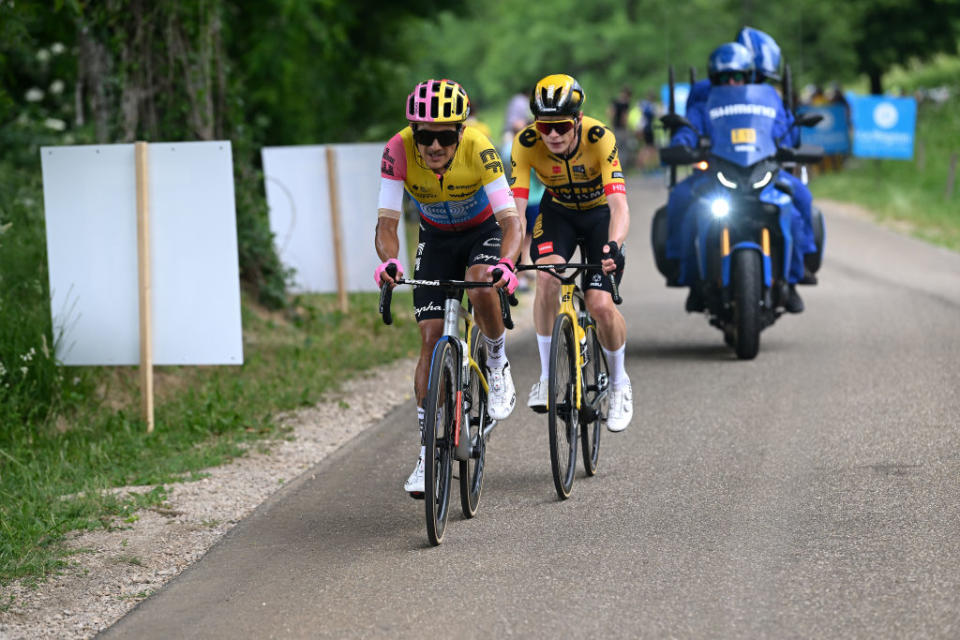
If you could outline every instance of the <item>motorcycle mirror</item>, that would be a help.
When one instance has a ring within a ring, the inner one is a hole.
[[[689,120],[684,117],[674,113],[670,113],[660,117],[661,123],[672,132],[677,130],[685,126],[689,127],[698,133],[698,136],[700,133],[692,124]]]
[[[823,120],[823,115],[815,113],[805,113],[798,116],[795,121],[795,125],[803,127],[811,127],[815,126]]]

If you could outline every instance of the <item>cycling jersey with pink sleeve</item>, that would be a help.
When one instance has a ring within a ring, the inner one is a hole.
[[[513,197],[505,178],[501,158],[487,137],[470,126],[466,128],[451,164],[443,174],[438,175],[425,166],[414,142],[412,129],[408,126],[392,137],[385,147],[382,158],[379,208],[394,211],[402,211],[402,191],[406,190],[416,204],[422,221],[429,228],[445,231],[461,231],[475,228],[503,210],[515,207]]]

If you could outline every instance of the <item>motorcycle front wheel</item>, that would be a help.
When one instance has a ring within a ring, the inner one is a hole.
[[[758,353],[761,327],[762,277],[763,272],[760,254],[752,250],[741,250],[733,254],[731,268],[731,281],[733,308],[733,341],[736,354],[739,359],[754,359]]]

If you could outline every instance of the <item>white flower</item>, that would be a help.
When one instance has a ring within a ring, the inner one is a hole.
[[[61,94],[63,92],[65,85],[62,80],[57,79],[52,82],[49,88],[50,93],[57,95]]]
[[[55,55],[63,54],[66,50],[66,46],[59,42],[56,42],[51,45],[50,51]]]
[[[25,367],[20,367],[20,370],[22,374],[25,378],[26,374],[27,376],[28,368],[24,366]]]
[[[0,378],[2,378],[6,373],[6,369],[2,362],[0,362]]]
[[[44,126],[50,129],[57,131],[62,131],[66,128],[66,124],[63,120],[54,118],[48,118],[44,120]]]
[[[38,50],[36,55],[37,59],[41,62],[46,62],[50,59],[51,55],[49,50],[45,49]]]
[[[44,97],[44,92],[40,89],[36,87],[32,87],[27,91],[25,95],[25,99],[29,102],[37,102],[41,101]]]

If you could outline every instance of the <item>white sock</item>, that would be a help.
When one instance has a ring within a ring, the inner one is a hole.
[[[549,364],[552,336],[543,336],[537,333],[537,340],[540,358],[541,369],[540,380],[541,382],[549,380]]]
[[[618,387],[624,384],[629,380],[624,366],[625,356],[625,344],[615,351],[610,351],[605,348],[602,348],[607,360],[610,373],[610,379],[611,387]]]
[[[418,423],[420,432],[420,440],[423,444],[423,429],[425,418],[425,410],[421,407],[418,406],[417,408]],[[425,455],[425,446],[421,445],[420,456],[422,459]]]
[[[507,360],[505,354],[505,342],[506,330],[498,338],[492,339],[481,333],[486,347],[486,364],[489,369],[501,368],[507,364]]]

